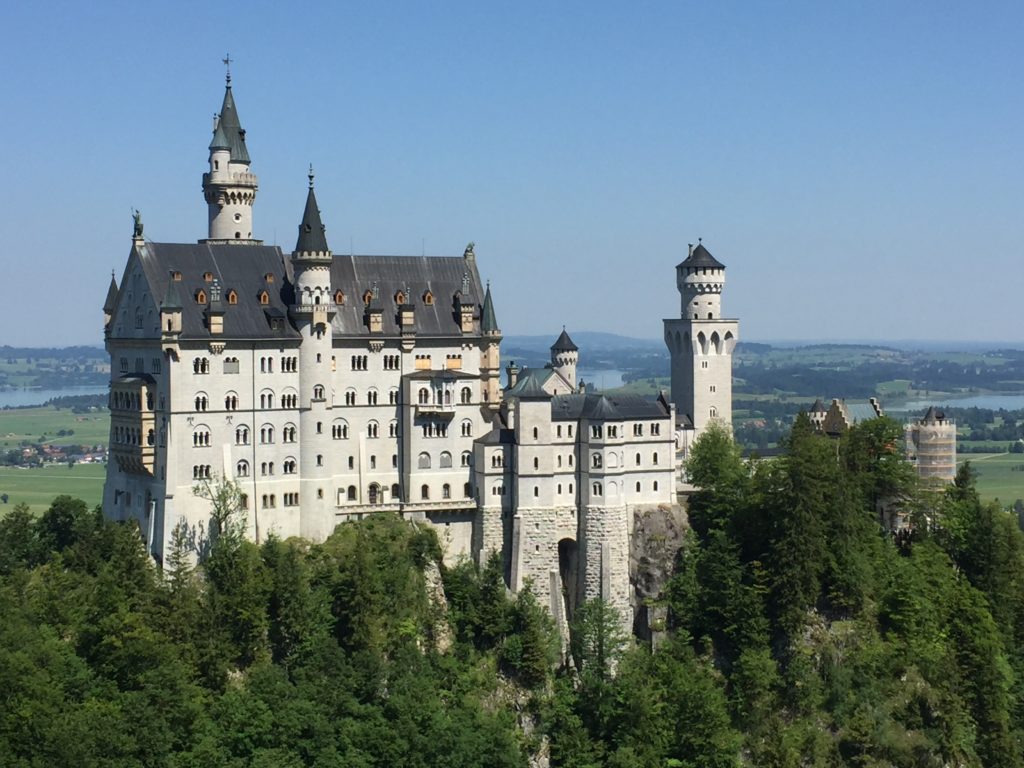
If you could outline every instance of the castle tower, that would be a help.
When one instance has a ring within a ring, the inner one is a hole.
[[[482,360],[481,365],[482,393],[485,406],[492,412],[497,412],[501,402],[500,369],[500,343],[502,339],[502,335],[497,323],[489,281],[488,281],[481,312]]]
[[[563,326],[562,332],[550,349],[552,368],[568,382],[570,387],[570,393],[576,390],[576,369],[579,355],[578,348],[571,339]]]
[[[335,312],[331,287],[331,269],[332,258],[315,196],[312,167],[309,173],[309,189],[295,249],[291,257],[294,277],[294,299],[289,312],[302,337],[299,353],[300,392],[299,397],[299,416],[300,536],[314,540],[324,540],[334,529],[334,514],[330,502],[330,419],[332,403],[331,382],[332,322]]]
[[[258,186],[257,177],[250,172],[250,158],[245,142],[246,131],[241,127],[232,92],[230,70],[227,75],[225,95],[219,115],[215,118],[214,133],[209,148],[209,171],[203,174],[203,193],[208,206],[208,236],[206,241],[253,244],[261,242],[253,238],[252,209]]]
[[[680,318],[664,320],[665,340],[671,355],[671,393],[680,425],[693,430],[692,439],[696,439],[712,420],[731,428],[732,404],[732,355],[738,336],[738,320],[721,318],[721,296],[725,281],[725,266],[712,256],[700,242],[695,248],[691,245],[688,257],[676,267],[677,287],[681,296]]]

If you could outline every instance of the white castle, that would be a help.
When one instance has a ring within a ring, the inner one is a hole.
[[[117,520],[136,520],[152,556],[162,562],[175,528],[184,524],[197,551],[210,531],[210,503],[192,492],[197,481],[220,476],[236,480],[242,490],[248,535],[258,542],[270,535],[324,540],[338,524],[375,512],[389,512],[434,525],[450,559],[502,553],[508,585],[518,591],[529,578],[538,597],[562,620],[578,601],[600,596],[630,614],[629,539],[636,513],[676,502],[678,463],[694,436],[712,419],[731,420],[731,355],[738,324],[719,318],[724,269],[700,244],[676,270],[684,303],[681,318],[664,321],[672,356],[672,404],[665,395],[655,400],[581,392],[576,379],[578,349],[564,330],[551,349],[551,365],[539,370],[508,367],[506,387],[500,381],[500,339],[490,286],[482,285],[472,243],[459,257],[341,256],[331,252],[316,201],[312,171],[295,249],[290,255],[253,237],[253,209],[257,188],[229,79],[202,181],[208,213],[208,237],[196,243],[155,243],[144,238],[139,214],[121,284],[112,279],[104,309],[106,346],[111,358],[111,452],[103,499],[104,513]]]

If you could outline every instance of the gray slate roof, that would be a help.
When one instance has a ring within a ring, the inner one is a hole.
[[[543,389],[543,384],[555,373],[550,369],[536,369],[526,368],[521,371],[515,385],[505,390],[505,396],[523,399],[545,399],[553,396]]]
[[[277,246],[202,243],[190,244],[155,243],[147,242],[137,247],[136,251],[154,296],[180,303],[182,308],[182,338],[210,338],[205,321],[206,306],[195,302],[196,292],[202,289],[209,297],[210,285],[202,277],[208,271],[219,281],[224,298],[233,289],[237,294],[239,302],[233,306],[224,301],[224,338],[301,338],[287,321],[282,330],[272,331],[268,318],[286,316],[288,307],[292,302],[290,279],[290,266]],[[269,295],[269,305],[260,305],[258,295],[265,289]],[[183,279],[178,283],[171,279],[171,271],[180,271]],[[273,282],[268,284],[264,278],[269,272],[273,277]]]
[[[702,243],[698,243],[685,260],[677,266],[681,267],[725,269],[724,265],[712,256]]]
[[[111,279],[103,308],[104,312],[111,313],[116,307],[116,303],[118,292],[118,288],[116,280],[112,272]]]
[[[495,332],[499,330],[495,315],[489,282],[488,282],[482,310],[481,321],[481,331],[484,333]]]
[[[637,395],[568,394],[554,396],[552,400],[552,420],[557,421],[573,421],[581,419],[606,420],[627,420],[662,419],[669,416],[669,412],[661,402],[649,400]]]
[[[457,296],[462,290],[464,273],[468,272],[471,290],[477,295],[483,294],[475,262],[460,257],[355,256],[335,254],[331,266],[332,287],[345,293],[345,303],[338,307],[332,326],[334,337],[354,336],[367,334],[363,294],[377,286],[382,315],[383,336],[399,336],[402,330],[398,323],[398,307],[394,298],[399,291],[407,292],[411,303],[415,304],[415,329],[418,335],[427,337],[462,336],[461,323]],[[427,304],[424,297],[428,291],[433,295],[433,304]]]
[[[845,403],[846,407],[851,423],[859,423],[876,418],[878,415],[870,403]]]
[[[563,326],[563,329],[560,335],[554,344],[549,348],[553,351],[578,351],[578,348],[569,336]]]

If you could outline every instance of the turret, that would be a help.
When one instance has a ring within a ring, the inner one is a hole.
[[[685,319],[717,319],[721,317],[721,295],[725,281],[725,266],[712,256],[699,239],[697,246],[690,246],[688,257],[676,267],[677,286],[681,295],[681,317]]]
[[[501,397],[500,370],[500,343],[502,335],[497,323],[489,281],[488,281],[481,311],[481,346],[482,350],[481,373],[484,404],[492,411],[497,411],[500,405]],[[467,251],[467,261],[472,257],[472,246]]]
[[[569,393],[576,390],[576,371],[578,360],[578,348],[569,336],[563,326],[562,332],[550,349],[552,368],[568,382],[570,388]]]
[[[315,194],[313,170],[310,166],[307,197],[295,247],[291,257],[295,297],[289,313],[302,338],[299,350],[300,400],[299,432],[300,516],[299,526],[301,536],[312,539],[324,539],[334,528],[334,513],[328,502],[330,495],[326,491],[332,470],[329,432],[323,426],[330,423],[333,404],[331,368],[332,336],[331,325],[336,309],[331,288],[331,267],[332,259]]]
[[[109,332],[109,328],[113,313],[116,307],[116,302],[118,294],[118,287],[113,270],[111,273],[111,279],[105,301],[103,306],[104,320],[104,325],[105,331]]]
[[[229,71],[221,111],[215,118],[213,136],[209,146],[209,169],[203,176],[203,189],[208,208],[208,241],[227,242],[258,243],[253,237],[252,210],[258,186],[257,177],[250,172],[250,157],[245,143],[246,131],[241,127],[233,96]]]

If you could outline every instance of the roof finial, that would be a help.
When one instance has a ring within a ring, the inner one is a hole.
[[[310,163],[309,168],[308,176],[309,182],[309,188],[312,190],[314,187],[314,178],[315,176],[312,163]]]
[[[231,76],[230,67],[232,60],[229,53],[225,57],[222,61],[226,68],[226,84],[229,88],[231,84]]]
[[[698,237],[698,244],[701,244],[702,242],[702,237]]]

